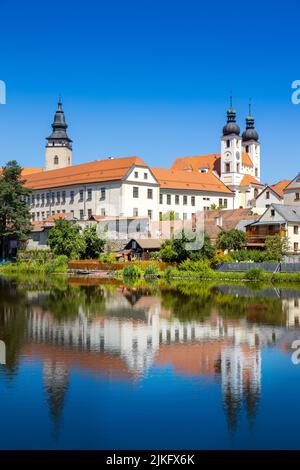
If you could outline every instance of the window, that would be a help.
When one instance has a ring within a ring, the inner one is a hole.
[[[58,165],[59,163],[59,159],[57,155],[54,157],[54,165]]]
[[[100,200],[105,200],[106,196],[106,188],[101,188],[100,191]]]
[[[299,199],[299,192],[295,193],[295,200],[298,201]]]
[[[88,189],[87,194],[87,201],[91,201],[92,199],[92,189]]]
[[[37,205],[39,205],[40,201],[40,195],[38,194],[37,193],[36,200]]]
[[[138,173],[136,170],[134,173],[134,178],[138,178]]]
[[[230,163],[226,163],[225,166],[225,172],[228,173],[230,172]]]
[[[192,196],[191,199],[191,205],[194,206],[195,206],[195,196]]]
[[[36,215],[38,221],[40,217],[40,213],[38,211],[36,214]]]
[[[271,209],[271,217],[274,217],[275,215],[275,210],[273,209]]]
[[[55,193],[53,192],[51,193],[52,205],[56,204],[55,203]]]
[[[171,195],[169,194],[167,194],[167,205],[171,205]]]
[[[84,192],[85,191],[81,190],[79,192],[79,202],[83,202],[84,196]]]
[[[70,191],[70,204],[74,203],[74,191],[72,191],[74,190]]]
[[[147,195],[148,199],[153,199],[153,189],[148,189],[147,191]]]
[[[144,180],[147,180],[148,178],[148,173],[145,172],[144,175]]]
[[[148,210],[148,216],[151,221],[152,218],[152,210]]]
[[[299,249],[299,245],[298,242],[294,242],[294,250],[296,253]]]
[[[31,214],[32,218],[32,221],[36,220],[35,219],[35,213],[33,213]]]
[[[256,198],[258,195],[258,190],[256,187],[254,190],[254,197]]]
[[[236,170],[239,174],[240,170],[240,165],[241,164],[237,163],[236,168],[238,170]]]
[[[64,210],[62,210],[62,213],[65,214],[67,212]]]
[[[45,212],[43,212],[41,213],[42,219],[43,221],[45,218]]]
[[[183,205],[187,205],[187,197],[185,194],[183,197]]]
[[[138,208],[133,208],[133,216],[136,217],[138,216]]]
[[[179,203],[179,195],[175,195],[175,204],[178,205]]]
[[[219,206],[222,206],[223,205],[223,201],[220,197],[219,202]]]
[[[227,140],[226,143],[226,147],[229,148],[230,146],[230,140]]]
[[[105,208],[101,208],[101,216],[104,216],[104,218],[106,214],[105,213]]]
[[[45,194],[42,194],[41,197],[41,204],[44,205],[45,203]]]
[[[227,209],[228,205],[227,198],[226,200],[225,198],[223,204],[225,209],[226,207]]]
[[[159,197],[160,201],[160,204],[163,204],[163,194],[160,194],[160,199]]]
[[[36,204],[35,203],[35,197],[33,194],[31,200],[32,205]]]
[[[293,227],[293,233],[297,235],[298,235],[299,231],[298,233],[299,227],[297,225]]]
[[[88,217],[89,219],[92,215],[92,209],[88,209]]]
[[[266,191],[266,199],[270,199],[270,192],[268,191]]]
[[[255,176],[258,177],[258,170],[259,169],[255,168]]]
[[[138,198],[139,196],[139,188],[137,187],[133,187],[133,198]]]
[[[80,220],[83,220],[84,218],[84,212],[81,208],[80,213]]]
[[[72,216],[73,219],[74,217],[74,210],[71,210],[70,212]]]
[[[60,214],[60,210],[57,210],[57,214]]]
[[[187,220],[187,213],[183,213],[183,220]]]
[[[265,207],[268,208],[270,207],[270,204],[266,204]]]
[[[247,145],[245,149],[248,154],[249,151],[249,146]]]
[[[60,204],[60,192],[57,192],[56,199],[57,197],[57,204]]]
[[[62,191],[62,204],[65,204],[66,202],[66,191]]]
[[[49,205],[50,205],[50,193],[47,193],[46,196],[46,204]]]

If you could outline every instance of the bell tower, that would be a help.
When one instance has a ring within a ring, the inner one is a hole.
[[[59,100],[54,118],[52,125],[53,130],[51,135],[47,139],[46,152],[45,156],[46,170],[52,170],[67,167],[72,165],[72,140],[68,136],[66,131],[68,126],[65,120],[65,116],[62,107],[62,103],[60,98]]]
[[[253,164],[253,172],[252,176],[254,176],[260,182],[260,149],[259,136],[256,130],[254,125],[255,121],[251,111],[251,99],[249,102],[249,113],[246,119],[246,128],[242,135],[242,141],[243,149],[249,156]]]
[[[227,122],[223,129],[221,140],[221,180],[227,185],[231,187],[238,186],[243,176],[241,173],[242,167],[241,157],[242,153],[242,139],[240,135],[240,128],[236,122],[236,112],[232,106],[232,98],[230,95],[230,106],[227,112]]]

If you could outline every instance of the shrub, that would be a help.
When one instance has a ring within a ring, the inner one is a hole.
[[[198,261],[186,260],[182,262],[181,262],[178,268],[181,271],[185,271],[201,273],[208,273],[212,271],[208,262],[206,261]]]
[[[223,263],[232,262],[234,261],[234,259],[231,254],[226,254],[226,255],[222,253],[216,253],[216,254],[212,260],[211,263],[211,265],[215,267],[219,266]]]
[[[128,264],[128,265],[124,267],[123,272],[123,276],[125,277],[129,277],[136,278],[141,277],[142,273],[142,272],[141,268],[137,266],[132,264]]]
[[[158,275],[159,273],[159,267],[155,264],[151,264],[147,266],[144,272],[144,274],[145,276],[150,275]]]
[[[246,272],[245,277],[247,280],[254,281],[259,281],[263,280],[264,276],[264,275],[263,271],[259,268],[252,268]]]
[[[57,272],[63,273],[67,272],[68,266],[68,257],[64,255],[61,255],[57,257],[51,262],[46,264],[45,267],[45,272],[48,273],[59,273]]]
[[[170,278],[178,276],[179,272],[178,270],[170,266],[165,269],[164,274],[165,278],[170,279]]]
[[[113,263],[117,261],[116,254],[114,253],[102,253],[99,257],[99,261],[105,263]]]

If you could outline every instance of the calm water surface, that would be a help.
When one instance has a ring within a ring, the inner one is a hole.
[[[183,449],[300,448],[299,432],[300,410],[300,366],[292,363],[292,342],[300,337],[300,289],[272,289],[256,290],[236,285],[181,284],[177,285],[126,286],[119,284],[102,284],[97,280],[72,278],[41,281],[0,279],[0,319],[1,361],[7,363],[0,366],[0,412],[1,430],[0,449],[143,449]]]

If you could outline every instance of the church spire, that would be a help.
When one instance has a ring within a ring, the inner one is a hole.
[[[227,111],[227,123],[223,128],[223,136],[227,136],[232,134],[239,135],[240,133],[240,128],[236,122],[236,112],[234,108],[233,109],[232,98],[232,93],[229,98],[229,107]]]
[[[47,146],[51,145],[61,146],[65,146],[71,149],[72,147],[72,140],[68,136],[66,131],[68,127],[67,123],[66,123],[64,111],[63,111],[61,98],[59,95],[59,100],[57,106],[57,108],[52,125],[53,133],[47,138],[48,142]]]
[[[243,133],[242,135],[242,139],[244,142],[253,140],[254,141],[258,141],[259,137],[254,125],[255,123],[254,116],[253,118],[252,112],[252,108],[251,97],[249,100],[249,112],[247,117],[246,118],[246,129]]]
[[[72,141],[67,134],[67,130],[68,126],[66,122],[65,115],[63,110],[61,96],[59,96],[57,107],[52,125],[52,131],[51,135],[47,137],[46,154],[46,170],[58,169],[72,165]]]

